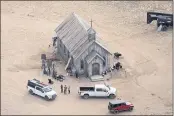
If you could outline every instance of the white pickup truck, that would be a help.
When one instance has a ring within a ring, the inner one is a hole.
[[[116,88],[114,88],[104,84],[98,84],[93,87],[80,87],[78,92],[80,96],[84,98],[85,99],[89,98],[90,97],[108,97],[112,99],[114,99],[116,96]]]
[[[27,88],[30,94],[33,94],[31,95],[35,94],[42,97],[46,99],[46,100],[55,99],[57,96],[56,92],[52,90],[52,88],[47,85],[40,82],[39,80],[34,79],[32,80],[28,80]]]

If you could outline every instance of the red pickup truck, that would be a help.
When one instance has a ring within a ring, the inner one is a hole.
[[[123,111],[132,111],[134,107],[132,103],[121,100],[113,100],[115,101],[110,101],[108,106],[108,110],[112,113],[117,113]]]

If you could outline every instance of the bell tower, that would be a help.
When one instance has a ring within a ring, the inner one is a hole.
[[[91,26],[88,30],[88,38],[91,42],[91,40],[95,40],[96,38],[96,33],[94,29],[92,27],[92,18],[91,20],[90,23],[91,21]]]

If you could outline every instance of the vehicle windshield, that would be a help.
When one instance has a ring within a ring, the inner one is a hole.
[[[104,84],[110,91],[110,86],[108,84],[104,83]]]
[[[48,87],[44,88],[43,89],[44,92],[48,92],[52,91],[52,88]]]
[[[114,105],[109,102],[109,105],[112,109],[113,106]]]
[[[110,86],[109,85],[105,86],[108,87],[109,91],[110,90]]]

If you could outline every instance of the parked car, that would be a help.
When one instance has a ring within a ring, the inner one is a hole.
[[[108,106],[108,110],[112,113],[117,113],[123,111],[132,111],[134,107],[132,103],[121,100],[113,100],[115,101],[110,101]]]
[[[28,90],[30,94],[34,95],[35,94],[44,98],[47,100],[55,99],[57,97],[57,93],[53,90],[52,89],[52,88],[47,85],[40,82],[39,80],[34,79],[32,80],[28,80],[27,87]]]
[[[112,99],[114,99],[116,96],[116,88],[114,88],[104,84],[98,84],[93,87],[80,87],[78,92],[80,96],[84,98],[85,99],[89,98],[90,97],[108,97]]]

